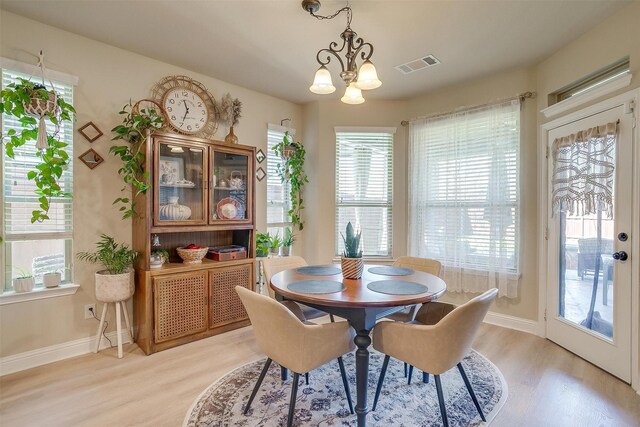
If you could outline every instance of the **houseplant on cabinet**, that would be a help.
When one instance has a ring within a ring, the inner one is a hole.
[[[268,255],[270,244],[270,237],[269,233],[256,233],[256,257],[265,257]]]
[[[349,279],[359,279],[362,275],[364,267],[362,256],[362,251],[360,247],[361,231],[356,234],[350,221],[346,228],[346,236],[341,233],[344,243],[344,251],[341,260],[342,273],[344,278]]]
[[[97,252],[82,252],[78,254],[78,259],[84,261],[95,263],[100,265],[105,268],[95,273],[95,291],[96,297],[99,301],[108,302],[124,301],[133,295],[134,291],[133,270],[132,271],[133,263],[138,254],[132,250],[125,244],[117,244],[113,238],[105,234],[101,234],[101,240],[96,243],[97,248]]]
[[[306,152],[304,147],[300,142],[295,142],[292,136],[286,131],[282,141],[274,146],[275,153],[283,159],[282,163],[277,165],[277,173],[283,183],[289,183],[289,196],[291,204],[288,213],[294,226],[297,226],[299,230],[303,230],[304,224],[302,217],[302,211],[304,207],[302,195],[302,190],[304,185],[309,182],[307,176],[304,171],[304,165]]]

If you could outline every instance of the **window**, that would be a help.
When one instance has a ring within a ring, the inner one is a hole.
[[[409,253],[413,256],[437,259],[444,263],[448,289],[479,292],[502,283],[501,295],[512,294],[515,289],[512,282],[508,287],[505,283],[519,275],[519,235],[520,213],[519,190],[520,103],[515,100],[414,121],[410,124],[409,177]]]
[[[71,282],[71,270],[65,267],[70,267],[73,259],[72,244],[72,201],[68,198],[60,198],[52,200],[49,215],[50,219],[41,223],[30,224],[31,211],[39,205],[34,182],[26,177],[28,171],[34,168],[38,161],[34,141],[15,150],[15,159],[9,158],[2,148],[2,190],[3,204],[2,217],[4,281],[5,289],[10,291],[12,279],[16,277],[23,271],[34,275],[37,286],[42,286],[42,273],[60,270],[63,274],[63,281]],[[73,124],[63,122],[58,137],[68,144],[67,152],[72,159],[73,135]],[[54,81],[55,90],[69,103],[73,103],[73,84]],[[20,77],[28,79],[31,75],[20,72],[2,69],[2,88],[15,81]],[[14,117],[4,114],[2,118],[2,130],[5,136],[9,129],[21,130],[21,125]],[[72,162],[60,181],[65,191],[72,192]],[[47,121],[47,132],[54,132],[54,125]]]
[[[619,61],[595,72],[549,95],[549,105],[559,102],[584,93],[596,88],[615,79],[630,73],[630,66],[629,57],[625,57]]]
[[[282,158],[275,153],[274,147],[282,141],[286,130],[289,134],[295,136],[295,130],[281,126],[269,124],[268,128],[267,155],[267,231],[272,235],[278,234],[281,238],[284,236],[286,227],[292,227],[291,219],[288,213],[290,208],[289,187],[288,183],[282,183],[277,171],[277,167],[283,162]]]
[[[361,229],[363,256],[391,258],[392,254],[392,218],[393,144],[395,128],[380,128],[376,129],[358,128],[336,128],[336,217],[335,244],[336,256],[340,256],[344,248],[344,243],[341,235],[350,221],[356,229]]]

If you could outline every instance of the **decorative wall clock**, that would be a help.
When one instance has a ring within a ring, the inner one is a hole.
[[[218,116],[215,105],[215,100],[212,95],[203,84],[186,76],[176,75],[178,76],[168,76],[159,81],[152,89],[152,95],[160,104],[167,119],[167,124],[178,133],[208,137],[212,137],[216,132],[218,125]]]

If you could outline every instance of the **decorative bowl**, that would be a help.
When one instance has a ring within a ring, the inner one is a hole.
[[[179,247],[176,249],[179,256],[183,261],[184,264],[197,264],[202,263],[202,260],[208,252],[209,248],[205,247],[200,249],[190,249]]]

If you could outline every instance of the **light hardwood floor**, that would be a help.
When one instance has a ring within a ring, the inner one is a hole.
[[[180,426],[189,407],[205,388],[230,370],[261,357],[249,327],[158,353],[147,357],[134,345],[125,346],[125,359],[117,360],[115,349],[105,350],[98,354],[90,354],[21,372],[0,378],[0,423],[2,427],[19,426]],[[640,397],[626,384],[547,340],[528,334],[489,325],[483,325],[473,347],[490,359],[503,373],[509,386],[509,399],[491,426],[640,426]],[[375,367],[371,375],[379,373]]]

